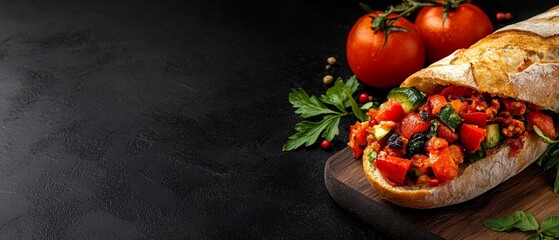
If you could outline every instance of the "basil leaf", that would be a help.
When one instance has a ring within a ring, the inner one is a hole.
[[[523,212],[518,210],[515,214],[519,215],[520,220],[516,222],[513,226],[518,229],[522,231],[527,231],[538,230],[538,223],[534,216],[532,214]]]
[[[484,221],[484,225],[494,231],[507,231],[517,229],[524,231],[538,230],[538,224],[536,220],[532,214],[528,214],[522,211],[517,211],[513,214],[501,217],[492,219],[488,219]]]
[[[527,240],[542,240],[541,235],[542,234],[537,233],[539,234],[533,235],[527,238]]]
[[[520,220],[519,216],[515,213],[514,214],[508,215],[501,217],[490,219],[488,219],[484,221],[484,225],[494,231],[508,231],[513,229],[516,222]]]
[[[540,232],[548,236],[554,237],[557,238],[559,237],[559,216],[548,216],[543,220]]]

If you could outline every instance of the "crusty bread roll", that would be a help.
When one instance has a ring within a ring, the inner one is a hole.
[[[459,50],[408,77],[400,86],[405,87],[414,86],[424,92],[430,92],[438,85],[458,85],[474,88],[481,92],[496,94],[503,97],[510,97],[527,102],[533,103],[547,109],[559,112],[559,55],[559,5],[543,13],[521,22],[502,28],[480,40],[469,48]]]
[[[400,87],[414,87],[426,93],[430,93],[439,85],[453,85],[464,86],[503,97],[510,97],[537,105],[545,109],[559,112],[559,5],[541,14],[521,22],[502,28],[482,39],[467,49],[461,49],[410,76],[402,83]],[[382,176],[374,164],[370,163],[368,157],[371,150],[368,146],[363,155],[363,167],[368,180],[379,195],[387,200],[402,206],[413,208],[430,208],[446,206],[466,201],[482,194],[518,173],[535,161],[545,151],[547,144],[534,134],[530,134],[525,138],[524,146],[520,153],[513,157],[509,157],[510,147],[505,144],[494,154],[470,164],[454,179],[435,187],[417,186],[392,186]]]

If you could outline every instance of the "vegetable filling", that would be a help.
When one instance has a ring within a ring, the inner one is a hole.
[[[351,125],[348,145],[352,150],[355,158],[361,158],[366,147],[370,147],[369,161],[374,164],[383,176],[392,186],[406,186],[420,185],[437,186],[455,178],[468,164],[491,155],[504,143],[511,147],[510,156],[516,156],[523,147],[525,137],[532,126],[536,126],[548,137],[553,139],[557,136],[552,118],[546,111],[533,104],[479,92],[470,88],[455,86],[440,86],[428,95],[413,88],[396,88],[390,91],[385,102],[377,109],[371,109],[366,113],[370,120]]]

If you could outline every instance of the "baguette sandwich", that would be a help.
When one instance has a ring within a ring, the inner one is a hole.
[[[534,162],[545,151],[547,144],[536,134],[536,130],[552,139],[556,137],[555,127],[552,116],[559,111],[559,5],[529,19],[502,28],[482,39],[467,49],[461,49],[408,77],[401,85],[388,93],[387,100],[377,109],[369,109],[370,122],[357,122],[351,126],[348,145],[357,159],[362,158],[365,175],[373,188],[383,198],[398,205],[413,208],[435,208],[459,203],[475,198],[515,175]]]

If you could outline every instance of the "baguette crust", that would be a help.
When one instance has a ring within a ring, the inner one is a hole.
[[[517,156],[509,157],[510,147],[506,144],[495,154],[483,159],[477,161],[467,166],[457,178],[446,183],[435,187],[421,186],[407,187],[397,186],[393,186],[388,183],[378,170],[375,165],[369,162],[368,153],[372,150],[368,147],[366,147],[363,158],[363,166],[368,180],[379,196],[389,201],[405,207],[414,208],[432,208],[445,206],[460,203],[471,199],[482,194],[515,175],[532,163],[544,152],[547,146],[538,136],[531,134],[525,138],[525,144],[523,149]]]
[[[559,112],[559,5],[541,14],[524,21],[502,28],[482,39],[467,49],[461,49],[410,76],[402,83],[400,87],[414,87],[429,94],[439,85],[454,85],[468,87],[502,97],[509,97],[531,103],[555,112]],[[389,184],[374,165],[369,162],[368,153],[373,150],[367,147],[363,155],[363,167],[368,180],[372,186],[382,198],[402,206],[412,208],[435,208],[464,202],[482,194],[515,175],[534,162],[548,147],[536,134],[530,134],[524,138],[524,147],[517,156],[509,157],[510,147],[504,143],[496,153],[466,166],[455,179],[435,187],[421,186],[408,187],[404,186],[395,187]]]
[[[467,49],[461,49],[421,70],[407,78],[400,86],[405,87],[410,87],[414,86],[421,91],[429,93],[438,85],[455,85],[464,86],[503,97],[509,97],[535,104],[545,109],[559,112],[559,5],[541,14],[519,23],[513,24],[498,30],[482,39]]]

